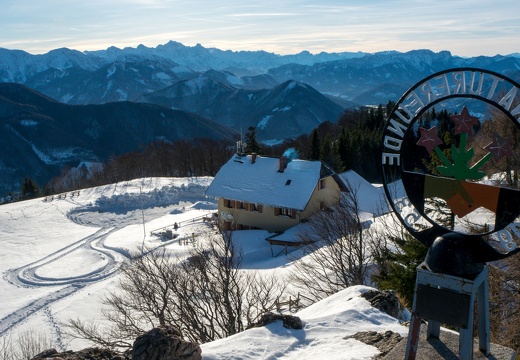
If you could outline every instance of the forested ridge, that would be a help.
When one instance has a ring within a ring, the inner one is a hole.
[[[61,170],[61,174],[46,184],[38,184],[28,177],[24,179],[19,193],[7,193],[4,202],[8,202],[48,195],[84,188],[97,186],[144,177],[176,177],[215,176],[219,169],[236,151],[236,144],[229,141],[204,138],[171,142],[160,141],[151,143],[139,150],[112,157],[107,163],[84,164],[78,167],[66,167]],[[381,132],[387,114],[394,104],[390,102],[386,106],[366,107],[345,110],[336,122],[324,122],[311,133],[273,146],[263,145],[255,139],[256,128],[250,126],[244,136],[245,144],[254,145],[253,149],[263,156],[280,157],[287,148],[295,148],[301,159],[312,160],[321,160],[337,172],[353,169],[370,182],[379,182],[379,159]]]

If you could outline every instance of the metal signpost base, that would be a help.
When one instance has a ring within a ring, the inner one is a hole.
[[[433,272],[422,265],[417,268],[417,277],[412,312],[412,318],[407,343],[405,360],[415,360],[419,338],[421,318],[428,321],[427,338],[434,337],[439,339],[440,331],[440,323],[459,328],[459,359],[464,360],[473,359],[473,318],[475,301],[478,295],[478,323],[479,349],[487,356],[490,352],[490,333],[488,289],[488,268],[486,267],[472,279],[465,278]]]

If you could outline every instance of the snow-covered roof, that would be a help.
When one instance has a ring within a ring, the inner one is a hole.
[[[321,161],[293,160],[289,162],[283,172],[279,171],[281,159],[258,156],[253,164],[251,155],[241,156],[235,154],[218,172],[205,195],[247,202],[273,206],[291,208],[299,210],[304,210],[319,180],[322,166]]]
[[[342,181],[346,188],[353,192],[356,197],[357,195],[359,202],[359,209],[360,213],[367,213],[367,218],[373,218],[373,215],[380,215],[389,211],[383,187],[377,187],[367,181],[353,170],[350,170],[337,175],[337,177]]]

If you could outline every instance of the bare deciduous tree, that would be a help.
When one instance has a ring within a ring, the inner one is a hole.
[[[207,233],[191,251],[186,259],[172,259],[164,248],[148,252],[133,259],[130,263],[123,267],[119,287],[106,298],[104,302],[107,307],[102,313],[111,324],[109,329],[75,320],[69,321],[70,335],[76,338],[86,339],[103,346],[114,348],[129,348],[136,337],[155,326],[169,324],[176,326],[188,340],[201,343],[208,342],[234,334],[243,330],[271,307],[284,293],[285,285],[273,277],[267,278],[240,270],[242,254],[232,240],[231,231],[217,234]]]
[[[293,284],[305,290],[308,296],[314,300],[319,300],[331,295],[344,288],[355,285],[366,284],[369,280],[368,274],[378,242],[377,237],[367,228],[371,220],[363,217],[363,213],[360,208],[360,194],[358,185],[347,184],[348,191],[342,192],[337,205],[316,213],[309,221],[308,231],[302,237],[309,255],[299,260],[295,265]]]
[[[13,344],[11,334],[3,335],[0,339],[0,360],[12,360],[13,358]]]
[[[7,334],[0,338],[0,360],[30,360],[36,355],[45,350],[52,348],[53,345],[51,339],[44,333],[38,332],[33,329],[28,329],[30,330],[23,331],[17,334],[17,336],[13,338],[12,334]]]
[[[490,326],[491,340],[499,344],[510,347],[518,353],[520,350],[520,327],[518,326],[520,319],[520,262],[517,256],[512,256],[489,267],[490,271],[489,280],[490,289],[489,293],[490,309]]]

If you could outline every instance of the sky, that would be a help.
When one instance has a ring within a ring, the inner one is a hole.
[[[215,47],[224,50],[263,50],[282,55],[293,54],[306,50],[312,53],[327,52],[372,52],[395,50],[403,52],[416,49],[447,50],[458,56],[503,55],[520,52],[520,0],[359,0],[247,0],[97,0],[81,1],[59,0],[3,0],[0,15],[0,48],[24,50],[33,54],[40,54],[62,47],[83,51],[105,49],[112,45],[121,48],[142,45],[153,47],[173,40],[188,46],[199,44],[207,48]]]

